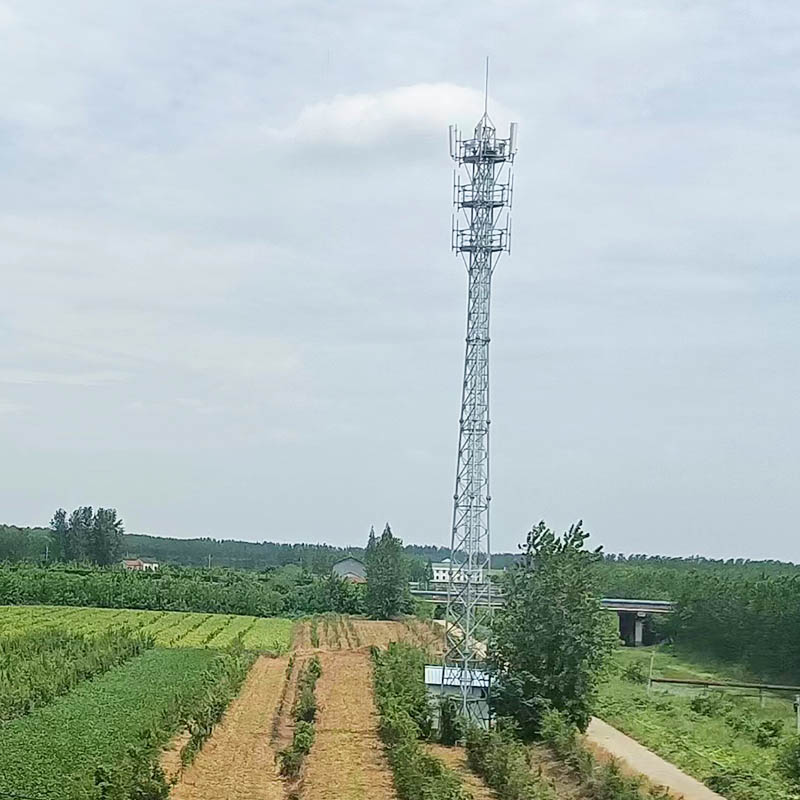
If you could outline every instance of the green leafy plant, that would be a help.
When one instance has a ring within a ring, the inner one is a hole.
[[[691,708],[697,713],[710,717],[723,716],[733,708],[732,700],[721,692],[708,692],[696,695],[690,702]]]
[[[579,522],[562,536],[557,536],[542,522],[529,532],[521,562],[505,574],[503,583],[505,606],[494,618],[489,652],[490,666],[494,674],[493,707],[497,716],[515,719],[522,737],[529,739],[537,737],[543,713],[552,708],[561,711],[583,731],[588,724],[599,681],[616,643],[616,634],[609,628],[607,617],[601,605],[594,565],[602,558],[600,550],[589,552],[583,547],[588,536]]]
[[[487,784],[496,792],[500,800],[556,800],[556,795],[552,788],[537,777],[531,770],[525,747],[515,736],[513,728],[506,727],[498,731],[487,731],[471,726],[467,734],[466,747],[468,762],[472,770],[482,777]]]
[[[439,702],[439,741],[443,744],[449,746],[455,745],[459,741],[464,738],[466,731],[466,724],[464,718],[460,715],[457,703],[453,697],[442,697]]]
[[[622,670],[622,677],[629,682],[640,684],[645,684],[648,680],[648,674],[644,664],[640,661],[633,661],[625,665],[625,666]]]
[[[641,800],[646,797],[656,800],[669,800],[669,793],[659,788],[649,786],[637,777],[623,774],[616,761],[599,763],[585,744],[577,729],[562,713],[551,711],[544,715],[540,729],[542,739],[552,750],[574,773],[596,800]]]
[[[296,778],[300,773],[305,756],[310,752],[315,736],[315,728],[314,724],[317,708],[315,692],[316,683],[322,672],[321,661],[315,656],[305,663],[298,678],[297,697],[293,710],[293,715],[295,722],[292,741],[288,747],[278,752],[277,756],[282,776]]]
[[[0,637],[0,720],[6,721],[25,714],[67,692],[85,680],[99,675],[139,655],[155,643],[151,636],[124,628],[114,629],[91,635],[47,628],[26,630]]]
[[[399,643],[392,643],[385,652],[375,648],[371,650],[374,666],[376,700],[380,716],[379,730],[393,773],[395,787],[399,800],[469,800],[457,776],[440,761],[427,752],[419,740],[430,735],[431,723],[422,672],[425,656],[419,648]]]
[[[784,724],[782,720],[763,720],[756,726],[754,737],[756,744],[762,747],[772,747],[777,745],[780,741],[784,732]]]
[[[795,734],[786,740],[780,750],[778,760],[778,767],[782,775],[789,779],[800,790],[800,735]]]

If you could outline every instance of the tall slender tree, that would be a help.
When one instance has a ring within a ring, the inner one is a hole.
[[[375,539],[374,530],[371,530],[365,557],[367,584],[365,603],[367,613],[374,618],[390,619],[409,609],[408,569],[401,539],[393,536],[391,529],[387,522],[380,539]]]
[[[51,521],[50,526],[52,542],[52,552],[51,556],[53,560],[65,560],[68,534],[68,526],[65,508],[58,508]]]
[[[117,518],[117,509],[110,509],[98,508],[92,519],[91,527],[89,532],[87,554],[94,563],[103,566],[111,565],[118,558],[122,542],[123,524],[122,520]]]
[[[78,507],[70,514],[66,536],[64,552],[64,561],[84,561],[88,555],[89,536],[92,527],[93,511],[91,506]]]

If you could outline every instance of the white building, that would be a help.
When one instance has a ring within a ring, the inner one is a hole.
[[[453,572],[453,581],[456,583],[466,583],[466,576],[461,566],[451,567],[451,559],[446,559],[441,562],[432,563],[433,578],[433,582],[449,583],[450,579],[450,573]],[[484,583],[483,571],[481,569],[478,574],[478,582]]]
[[[159,567],[158,562],[150,561],[136,558],[138,559],[123,559],[122,564],[126,570],[139,571],[158,571]]]

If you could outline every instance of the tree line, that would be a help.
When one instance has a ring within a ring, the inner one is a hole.
[[[795,565],[778,562],[748,562],[736,563],[688,559],[678,563],[673,559],[654,562],[648,559],[612,563],[607,560],[593,565],[603,596],[672,600],[677,608],[673,614],[658,623],[661,633],[680,645],[717,658],[742,664],[762,676],[800,683],[800,570]]]
[[[93,511],[92,506],[82,506],[72,511],[69,516],[63,508],[57,509],[51,522],[52,559],[60,561],[73,562],[89,562],[102,566],[108,566],[118,561],[122,546],[123,522],[117,515],[116,509],[99,508]]]
[[[366,548],[361,546],[343,547],[326,544],[263,542],[251,542],[205,537],[182,539],[127,533],[120,527],[119,545],[114,558],[142,558],[164,564],[205,567],[209,565],[247,570],[262,570],[278,566],[297,565],[317,575],[326,575],[337,560],[350,556],[366,560]],[[94,559],[91,549],[81,544],[87,540],[82,508],[68,516],[57,511],[49,528],[0,525],[0,561],[20,561],[41,562],[52,560],[101,562]],[[403,545],[402,550],[408,560],[408,576],[410,580],[424,580],[426,563],[449,557],[449,550],[444,547],[421,545]],[[69,537],[67,546],[61,546],[57,540],[64,530],[72,527],[73,515],[77,534]]]
[[[343,581],[332,575],[325,578],[313,575],[297,566],[277,568],[264,573],[223,569],[167,568],[154,573],[58,564],[42,566],[21,563],[0,566],[0,605],[36,604],[201,612],[261,616],[287,616],[329,612],[364,613],[364,587]]]

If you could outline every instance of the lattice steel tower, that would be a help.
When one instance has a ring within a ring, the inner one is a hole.
[[[462,255],[468,275],[467,331],[452,532],[447,614],[446,637],[443,682],[458,682],[461,690],[461,712],[476,721],[485,723],[485,701],[480,704],[480,685],[485,681],[482,670],[485,654],[479,642],[484,639],[492,602],[492,589],[488,574],[491,563],[489,512],[489,341],[491,278],[501,253],[510,251],[510,213],[513,183],[512,168],[516,150],[517,124],[511,123],[508,138],[499,138],[486,106],[471,138],[462,138],[456,126],[450,127],[450,151],[455,163],[452,245],[455,253]]]

